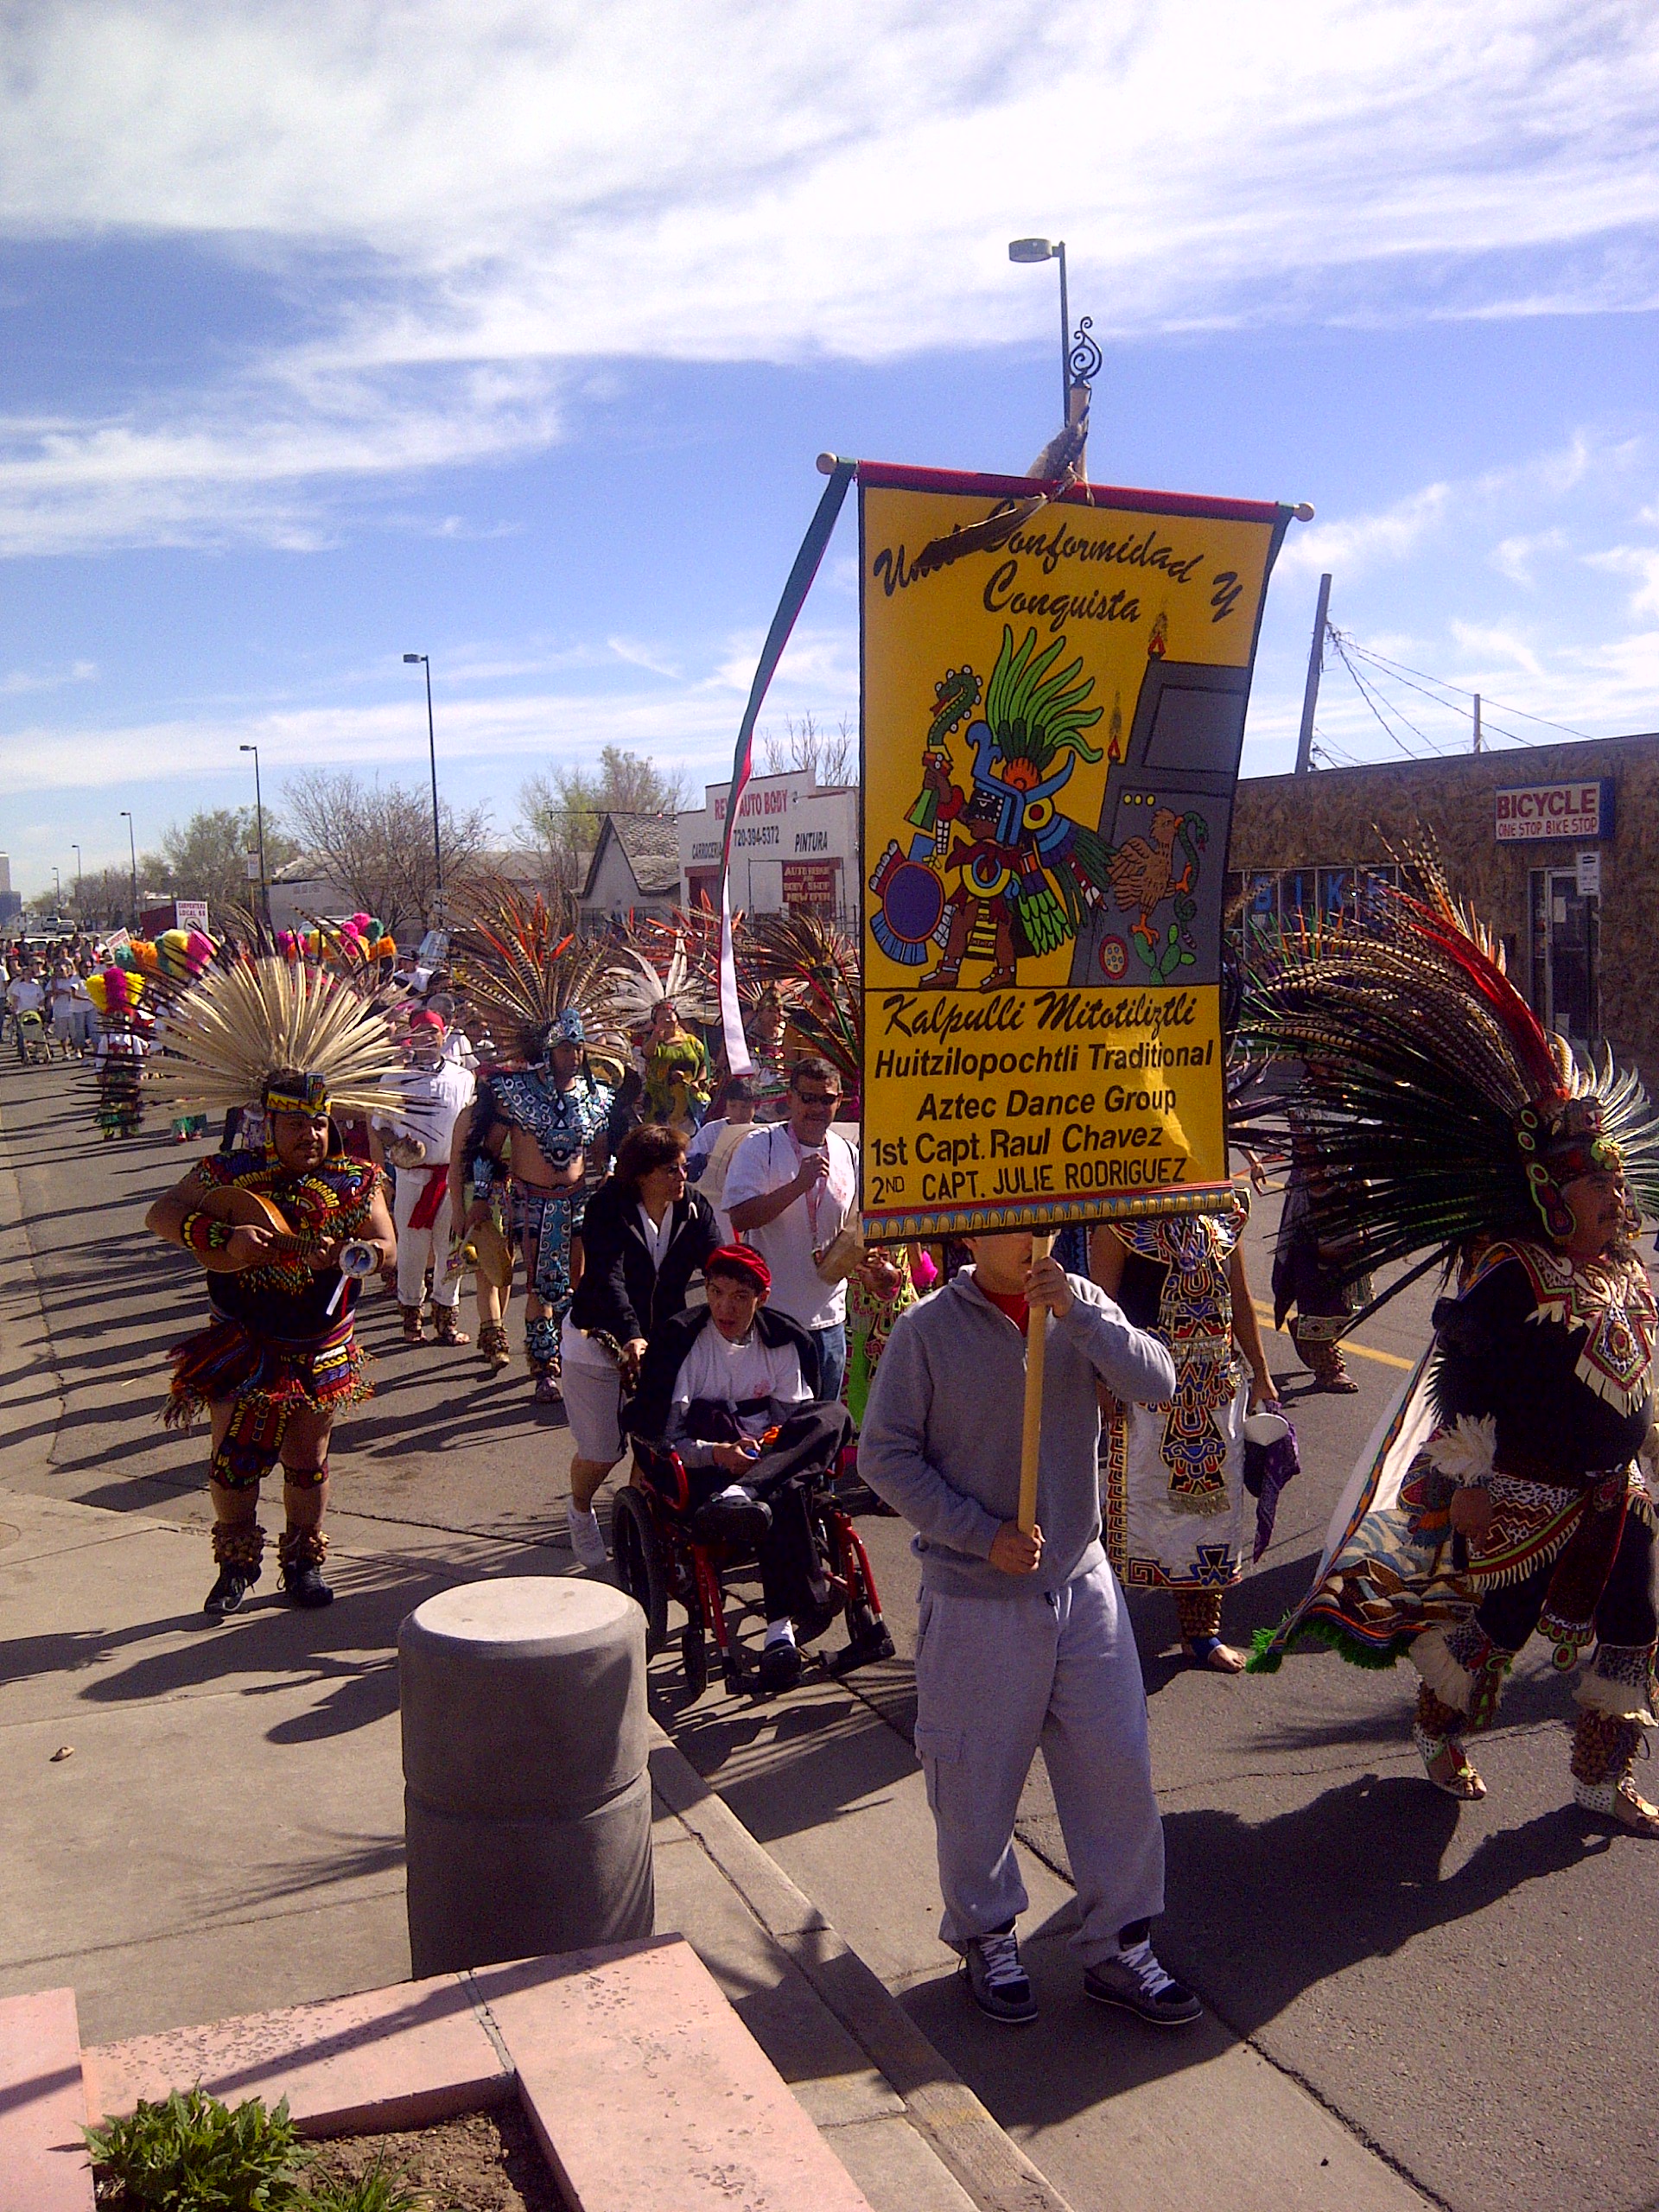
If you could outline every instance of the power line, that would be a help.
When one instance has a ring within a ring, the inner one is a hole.
[[[1537,723],[1580,741],[1588,741],[1588,734],[1500,702],[1491,701],[1485,694],[1478,694],[1427,673],[1395,662],[1370,648],[1363,647],[1355,643],[1352,649],[1358,654],[1402,680],[1408,681],[1414,677],[1423,678],[1424,683],[1439,686],[1440,690],[1457,693],[1459,696],[1472,699],[1477,696],[1481,697],[1483,721],[1484,724],[1488,707],[1495,705],[1498,711]],[[1524,738],[1515,733],[1504,733],[1513,735],[1516,743],[1531,744],[1540,741]]]
[[[1336,650],[1362,696],[1390,741],[1409,760],[1415,757],[1410,748],[1391,727],[1385,716],[1376,696],[1350,658],[1345,637],[1332,626],[1330,633]],[[1394,714],[1430,752],[1444,758],[1444,750],[1420,729],[1396,707],[1389,702]]]

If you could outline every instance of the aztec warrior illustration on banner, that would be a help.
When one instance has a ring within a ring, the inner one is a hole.
[[[1255,642],[1268,574],[1292,510],[1278,505],[1076,487],[1033,514],[1030,481],[860,465],[866,942],[863,1212],[893,1237],[1215,1208],[1225,1184],[1220,990],[1222,898],[1229,830]]]

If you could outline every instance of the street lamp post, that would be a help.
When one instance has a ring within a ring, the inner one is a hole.
[[[431,779],[435,885],[435,911],[432,918],[435,924],[442,923],[444,904],[438,798],[429,658],[424,654],[405,652],[402,658],[406,664],[421,664],[424,669],[429,723],[429,742]]]
[[[75,902],[78,927],[79,923],[84,876],[80,846],[72,842],[72,849],[75,856]]]
[[[255,771],[257,850],[259,874],[260,908],[267,930],[270,925],[270,913],[266,868],[263,821],[263,806],[257,744],[243,743],[239,747],[240,752],[253,754]]]
[[[138,905],[138,890],[136,851],[136,836],[131,811],[128,810],[120,810],[121,817],[128,821],[129,826],[131,872],[131,915],[130,926],[136,933],[139,925]]]
[[[1010,261],[1020,264],[1032,264],[1052,259],[1058,260],[1059,276],[1062,391],[1061,424],[1065,424],[1070,420],[1070,360],[1071,345],[1065,243],[1039,238],[1027,238],[1010,241],[1007,251]]]
[[[62,903],[61,897],[60,871],[54,864],[53,870],[54,883],[54,914],[60,918]]]

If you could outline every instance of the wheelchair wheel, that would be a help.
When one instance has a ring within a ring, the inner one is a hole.
[[[688,1620],[681,1633],[680,1648],[683,1672],[689,1693],[693,1700],[700,1697],[707,1687],[709,1677],[708,1643],[701,1620],[694,1617]]]
[[[612,1529],[613,1560],[620,1588],[639,1605],[645,1617],[646,1652],[649,1659],[662,1650],[667,1639],[667,1598],[666,1578],[649,1508],[632,1488],[624,1488],[616,1494]]]

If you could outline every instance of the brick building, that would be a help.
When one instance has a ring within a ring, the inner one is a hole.
[[[1231,889],[1261,915],[1338,911],[1355,899],[1365,879],[1394,874],[1389,850],[1417,833],[1432,831],[1452,887],[1503,938],[1510,975],[1545,1022],[1584,1046],[1605,1039],[1659,1096],[1659,733],[1240,781],[1230,835]]]

